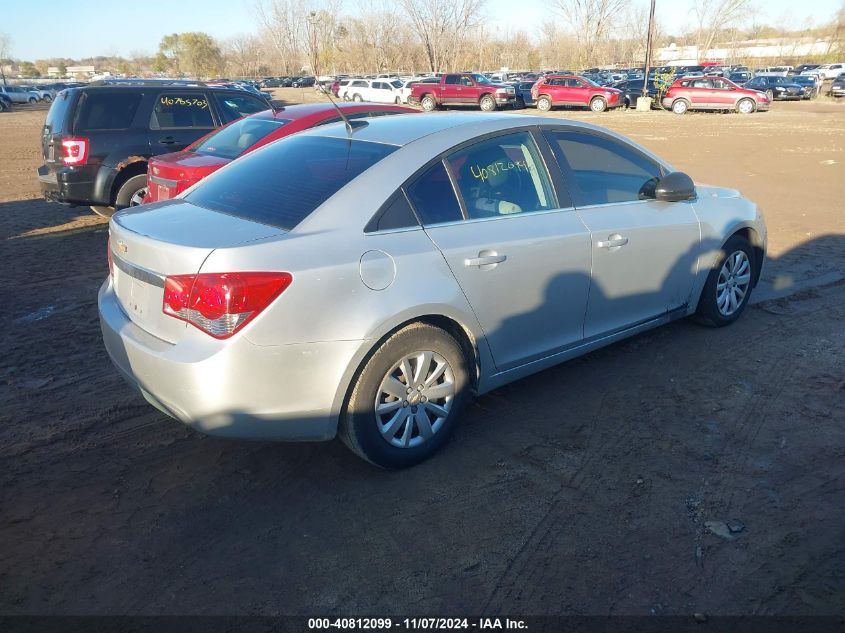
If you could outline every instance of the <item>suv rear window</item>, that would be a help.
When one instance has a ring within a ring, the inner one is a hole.
[[[59,93],[53,101],[50,108],[45,121],[44,128],[45,133],[59,134],[63,133],[64,123],[70,103],[70,92],[64,91]]]
[[[347,139],[295,135],[270,144],[243,157],[200,183],[194,191],[185,197],[188,202],[219,212],[285,229],[291,229],[350,181],[396,150],[396,146]]]
[[[142,98],[139,92],[87,92],[82,95],[80,107],[78,107],[74,129],[78,131],[126,129],[130,127]]]

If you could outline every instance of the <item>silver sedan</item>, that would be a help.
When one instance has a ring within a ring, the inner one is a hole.
[[[104,344],[116,366],[153,406],[198,430],[221,437],[327,441],[337,435],[361,457],[387,469],[413,465],[437,452],[454,429],[469,398],[613,342],[689,315],[711,326],[724,326],[739,318],[760,275],[766,248],[766,228],[758,207],[731,189],[699,185],[642,147],[602,128],[570,121],[509,114],[401,115],[325,126],[283,139],[233,162],[173,200],[124,210],[111,218],[109,243],[110,275],[98,294]]]

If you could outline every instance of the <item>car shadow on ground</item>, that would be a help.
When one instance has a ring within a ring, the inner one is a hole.
[[[109,220],[96,214],[88,207],[81,206],[73,207],[56,203],[49,203],[42,199],[27,199],[0,203],[0,240],[13,239],[51,235],[55,237],[65,236],[83,230],[89,230],[95,227],[106,227]]]
[[[435,458],[411,470],[386,473],[358,460],[337,441],[323,444],[240,442],[201,436],[151,408],[121,381],[101,347],[95,295],[106,274],[106,232],[65,233],[59,241],[23,236],[36,228],[64,226],[37,201],[22,201],[33,208],[33,218],[14,228],[0,259],[10,280],[44,279],[38,284],[5,285],[2,317],[9,327],[2,348],[0,396],[9,412],[0,432],[5,473],[1,475],[0,578],[6,588],[0,603],[4,613],[389,613],[419,609],[429,612],[638,613],[746,612],[750,603],[801,606],[789,588],[797,573],[821,606],[813,611],[833,610],[833,598],[824,592],[837,552],[829,512],[839,504],[817,501],[842,468],[832,457],[838,443],[826,413],[835,403],[835,342],[820,340],[817,356],[807,356],[820,314],[783,303],[780,309],[753,308],[734,326],[713,331],[682,320],[612,345],[495,390],[471,403],[451,442]],[[828,235],[804,243],[766,265],[777,272],[814,258],[841,272],[845,258],[845,235]],[[755,538],[724,542],[706,532],[705,520],[742,516]],[[780,547],[802,521],[809,538],[799,547]],[[546,290],[570,286],[556,279]]]

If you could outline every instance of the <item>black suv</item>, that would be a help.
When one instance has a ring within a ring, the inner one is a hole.
[[[242,116],[271,108],[266,99],[242,90],[209,86],[202,83],[126,82],[118,85],[91,84],[62,91],[54,99],[43,127],[41,141],[44,163],[37,171],[42,193],[47,200],[73,205],[89,205],[97,213],[108,216],[118,209],[142,203],[146,188],[147,159],[152,156],[180,150],[211,131]]]

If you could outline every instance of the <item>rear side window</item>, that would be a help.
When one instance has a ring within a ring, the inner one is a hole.
[[[197,153],[231,159],[235,158],[271,133],[279,129],[291,121],[286,119],[245,118],[233,123],[208,137],[202,143],[190,150]]]
[[[662,174],[659,166],[633,149],[599,136],[577,132],[550,130],[546,134],[555,155],[567,178],[575,206],[583,206],[634,201],[646,198],[649,191]]]
[[[462,215],[459,203],[442,161],[434,164],[406,189],[409,198],[423,223],[429,225],[462,220]]]
[[[396,150],[396,146],[337,138],[293,135],[248,154],[202,182],[185,198],[190,202],[206,208],[242,218],[290,230],[350,181]]]
[[[153,129],[206,128],[214,128],[210,107],[206,97],[203,93],[186,93],[169,92],[159,94],[156,98],[149,126]]]
[[[383,210],[372,218],[365,229],[366,232],[370,232],[413,227],[418,227],[418,222],[404,192],[400,190]]]
[[[65,121],[70,103],[71,95],[67,90],[59,93],[53,101],[46,118],[44,128],[44,133],[62,134]]]
[[[130,127],[140,104],[142,97],[140,92],[107,92],[89,92],[82,95],[77,113],[74,127],[76,131],[108,130],[125,129]]]
[[[214,98],[217,104],[222,120],[224,124],[245,116],[269,109],[268,105],[260,99],[248,95],[224,94],[214,94]]]

